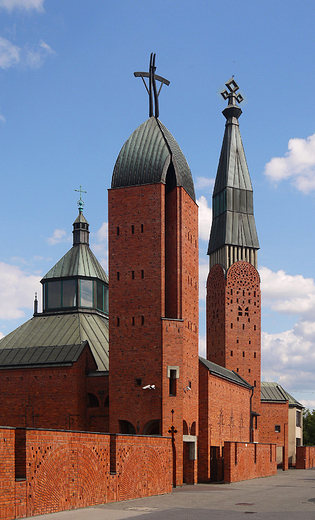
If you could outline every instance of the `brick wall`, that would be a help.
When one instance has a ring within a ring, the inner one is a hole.
[[[198,443],[199,447],[199,481],[206,482],[214,479],[216,477],[211,474],[211,457],[215,456],[216,470],[219,470],[216,480],[220,480],[223,476],[221,471],[222,461],[222,449],[226,441],[250,442],[250,402],[251,390],[211,374],[207,368],[200,362],[199,376],[200,396],[199,414],[200,418],[200,426]],[[216,447],[216,450],[211,453],[211,447]]]
[[[315,467],[315,447],[313,446],[297,446],[296,449],[296,469],[306,469],[310,468]]]
[[[0,396],[1,400],[0,425],[19,427],[29,427],[73,429],[88,430],[89,426],[87,422],[87,372],[96,370],[96,365],[88,346],[86,346],[77,362],[69,367],[56,367],[17,369],[6,369],[0,371]],[[106,378],[97,380],[100,390]]]
[[[97,504],[142,497],[171,492],[172,486],[172,451],[170,438],[96,434],[91,433],[39,430],[28,429],[23,432],[12,429],[0,429],[0,454],[2,462],[0,469],[0,518],[8,520],[18,517],[30,516],[89,506]],[[14,470],[21,467],[21,461],[25,461],[26,476],[21,478],[21,469]],[[111,450],[111,443],[115,445],[115,450]],[[15,436],[18,444],[15,450]]]
[[[288,402],[280,403],[274,403],[262,402],[261,405],[260,430],[260,441],[266,443],[275,443],[278,449],[278,463],[282,463],[283,470],[288,470],[288,421],[289,407]]]
[[[185,423],[191,435],[197,435],[198,425],[198,207],[182,187],[176,187],[165,195],[166,188],[163,183],[129,187],[109,190],[109,274],[110,282],[109,305],[110,355],[109,387],[110,399],[110,432],[123,432],[122,426],[133,427],[136,433],[146,434],[153,423],[162,435],[169,435],[170,428],[174,427],[176,462],[174,469],[174,482],[181,486],[183,479],[183,427]],[[169,370],[177,370],[175,395],[170,395]],[[186,465],[188,479],[197,480],[197,462]],[[155,385],[155,390],[142,389],[148,385]]]
[[[227,483],[274,475],[277,473],[276,450],[276,446],[272,444],[244,443],[226,442],[224,445],[224,482]]]
[[[207,359],[236,372],[255,388],[253,398],[253,411],[260,413],[261,350],[261,308],[260,277],[256,269],[249,262],[238,261],[231,266],[225,276],[222,266],[218,264],[212,267],[208,276],[207,287]]]

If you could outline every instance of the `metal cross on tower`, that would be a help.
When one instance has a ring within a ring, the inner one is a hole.
[[[134,72],[134,77],[141,77],[147,91],[149,95],[149,117],[153,116],[153,100],[154,98],[155,112],[154,114],[157,119],[159,116],[159,107],[158,98],[163,84],[168,86],[171,82],[162,77],[155,74],[156,69],[155,64],[155,60],[156,54],[151,52],[150,59],[149,72]],[[146,83],[144,78],[149,78],[149,89]],[[157,92],[156,80],[160,82],[160,86]]]
[[[225,100],[234,97],[239,104],[243,102],[244,98],[241,93],[236,94],[236,93],[239,89],[238,85],[234,79],[234,77],[232,77],[229,81],[225,83],[226,89],[220,92],[222,96]]]
[[[82,199],[82,193],[87,193],[86,191],[82,190],[82,186],[80,184],[80,188],[79,190],[75,189],[74,191],[79,192],[80,194],[80,198],[78,202],[77,202],[79,210],[79,213],[82,213],[83,211],[84,205],[84,201]]]

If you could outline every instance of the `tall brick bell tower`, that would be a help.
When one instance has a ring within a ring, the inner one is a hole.
[[[252,441],[258,441],[260,404],[261,358],[261,307],[260,278],[257,269],[257,251],[259,247],[253,211],[253,191],[240,133],[238,120],[242,112],[238,105],[243,99],[233,78],[226,83],[227,88],[221,95],[228,100],[228,105],[223,111],[226,121],[225,131],[213,194],[213,219],[208,249],[209,261],[209,273],[207,283],[207,359],[236,372],[253,386],[251,413],[251,421]]]
[[[156,81],[168,85],[168,81],[155,74],[155,55],[151,55],[149,73],[134,73],[149,80],[149,88],[145,82],[149,97],[149,118],[133,132],[122,148],[115,164],[109,196],[109,277],[110,281],[109,306],[110,354],[109,388],[110,410],[110,432],[172,436],[174,457],[173,468],[174,484],[193,483],[197,478],[196,444],[198,423],[198,217],[193,181],[188,164],[177,142],[158,118],[158,95]]]

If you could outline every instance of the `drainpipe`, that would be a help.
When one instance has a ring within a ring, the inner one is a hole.
[[[253,441],[253,419],[252,404],[252,400],[254,392],[254,388],[252,385],[251,389],[250,404],[250,429],[249,442],[252,443]]]

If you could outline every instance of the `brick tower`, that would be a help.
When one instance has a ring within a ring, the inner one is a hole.
[[[260,412],[261,348],[261,308],[260,279],[257,269],[257,251],[259,247],[253,211],[253,192],[239,128],[238,120],[242,112],[238,104],[244,99],[237,92],[239,87],[232,78],[226,85],[227,89],[222,94],[229,104],[223,111],[226,121],[225,131],[213,194],[213,218],[208,251],[210,263],[207,284],[207,359],[236,372],[253,386],[252,409],[252,440],[258,440],[257,417]]]
[[[149,73],[134,73],[149,80],[150,118],[134,131],[122,148],[115,164],[109,196],[109,271],[110,285],[109,308],[110,338],[110,377],[109,388],[110,410],[110,432],[172,436],[174,453],[174,483],[196,482],[196,443],[198,423],[198,217],[192,176],[184,155],[174,138],[158,118],[158,98],[156,80],[169,85],[167,80],[155,75],[154,56],[151,57]],[[153,101],[156,106],[153,116]]]

